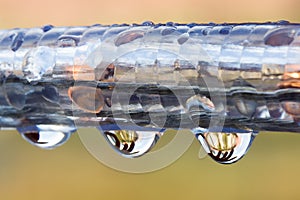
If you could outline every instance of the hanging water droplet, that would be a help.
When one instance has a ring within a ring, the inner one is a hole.
[[[40,80],[42,77],[47,71],[51,71],[55,64],[55,51],[51,48],[43,46],[40,46],[39,48],[33,49],[26,54],[24,58],[22,66],[22,70],[24,74],[24,76],[29,82],[34,81]]]
[[[69,139],[72,133],[76,131],[76,128],[71,126],[61,125],[36,125],[32,126],[22,127],[17,128],[17,129],[24,139],[33,145],[44,149],[52,149],[62,145],[63,144]]]
[[[107,140],[113,147],[119,153],[123,156],[129,158],[133,158],[141,156],[150,151],[153,146],[155,145],[159,138],[163,135],[163,131],[161,130],[157,130],[145,128],[145,130],[141,129],[142,130],[106,130],[99,127],[99,129],[103,134]]]
[[[219,163],[224,164],[230,164],[238,161],[244,156],[251,145],[257,133],[252,130],[246,130],[231,128],[223,128],[221,132],[217,131],[219,130],[210,129],[197,128],[192,131],[210,157]]]

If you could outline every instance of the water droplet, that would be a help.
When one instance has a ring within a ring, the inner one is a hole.
[[[166,26],[174,26],[174,22],[166,22]]]
[[[217,130],[211,129],[196,128],[192,131],[210,157],[219,163],[224,164],[230,164],[236,162],[242,158],[246,153],[251,145],[257,133],[252,130],[244,130],[232,128],[223,128],[221,132]]]
[[[57,103],[59,100],[59,94],[56,87],[49,85],[51,86],[45,86],[42,91],[42,94],[43,98],[50,102],[55,103]]]
[[[161,32],[161,35],[164,36],[168,35],[174,32],[176,29],[175,27],[168,27],[164,28]]]
[[[227,26],[224,27],[219,30],[219,33],[222,35],[228,35],[230,32],[232,28],[233,27]]]
[[[200,116],[206,115],[213,112],[215,110],[215,106],[212,101],[208,98],[204,96],[200,95],[195,95],[191,97],[186,101],[186,106],[191,118],[196,125],[197,126],[199,126],[199,122],[202,121],[202,117]]]
[[[286,20],[280,20],[277,22],[275,22],[279,25],[286,25],[290,24],[290,22]]]
[[[18,110],[22,110],[24,108],[26,100],[26,96],[23,89],[24,85],[20,83],[16,83],[10,82],[9,83],[5,83],[4,87],[3,87],[5,91],[5,97],[7,101],[10,105]]]
[[[14,50],[14,52],[18,50],[21,46],[24,40],[25,33],[21,32],[19,32],[14,38],[12,42],[10,47],[13,52]]]
[[[69,139],[72,133],[76,131],[76,128],[64,125],[35,125],[33,126],[21,127],[17,128],[17,129],[24,139],[33,145],[44,149],[52,149],[62,145],[63,144]]]
[[[210,99],[205,96],[199,95],[195,95],[191,97],[186,101],[186,103],[188,110],[190,110],[196,106],[199,110],[200,109],[204,111],[208,111],[211,112],[215,110],[215,107],[213,103]]]
[[[114,79],[115,73],[115,68],[116,68],[114,64],[112,63],[108,65],[102,73],[100,79],[99,77],[99,81],[104,82],[112,82],[116,79]]]
[[[189,39],[189,34],[187,33],[185,33],[181,35],[177,40],[178,44],[182,45],[184,43]]]
[[[293,116],[295,116],[299,117],[300,115],[300,103],[296,101],[285,101],[281,102],[284,109],[287,113]]]
[[[138,30],[131,30],[123,32],[116,38],[115,42],[115,46],[117,46],[117,47],[122,45],[133,41],[144,36],[144,31]]]
[[[234,103],[236,108],[241,114],[246,116],[248,117],[252,117],[256,111],[257,106],[257,102],[254,100],[249,98],[244,98],[240,96],[237,96],[233,98]]]
[[[40,80],[44,74],[48,71],[52,70],[55,64],[55,51],[51,48],[43,46],[40,46],[40,47],[33,49],[26,54],[24,58],[23,63],[22,70],[24,74],[24,76],[29,82],[34,81]]]
[[[151,21],[146,21],[141,24],[144,26],[153,26],[155,24]]]
[[[133,158],[141,156],[150,151],[153,146],[155,145],[159,138],[163,135],[163,131],[161,130],[154,129],[142,128],[139,130],[129,130],[131,129],[125,130],[112,129],[110,130],[106,129],[102,129],[100,126],[99,129],[103,134],[107,140],[113,147],[115,150],[123,156],[129,158]]]
[[[79,37],[73,36],[64,35],[60,37],[59,37],[57,42],[57,46],[60,47],[76,47],[80,39]]]
[[[68,95],[69,97],[73,102],[75,104],[84,111],[92,113],[99,113],[102,109],[104,105],[105,104],[104,99],[102,92],[100,88],[84,86],[73,86],[75,87],[70,87],[68,90]]]
[[[55,26],[52,25],[46,25],[42,27],[43,32],[46,32],[50,30]]]
[[[294,40],[294,36],[296,32],[293,28],[281,28],[272,31],[265,36],[264,40],[266,45],[275,46],[281,46],[288,45]]]

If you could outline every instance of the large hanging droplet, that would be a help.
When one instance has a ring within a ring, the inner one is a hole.
[[[133,158],[141,156],[150,151],[153,146],[155,145],[159,138],[163,135],[163,131],[161,130],[157,130],[145,128],[145,130],[140,129],[138,130],[106,130],[99,127],[99,129],[103,134],[107,140],[113,147],[119,153],[123,156],[129,158]]]
[[[17,129],[24,139],[33,145],[44,149],[52,149],[62,145],[63,144],[69,139],[72,133],[76,131],[76,129],[77,128],[64,125],[37,125],[33,126],[21,127],[17,128]]]
[[[254,139],[257,133],[252,130],[246,130],[231,128],[224,128],[220,131],[212,129],[207,129],[197,128],[192,131],[210,157],[219,163],[224,164],[230,164],[238,161],[246,154]]]

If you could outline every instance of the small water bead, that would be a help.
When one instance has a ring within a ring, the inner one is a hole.
[[[166,26],[173,27],[175,26],[175,23],[173,22],[166,22]]]
[[[255,114],[257,106],[258,106],[256,101],[254,99],[246,98],[245,98],[241,96],[237,96],[233,98],[234,103],[237,110],[243,115],[248,117],[252,117]]]
[[[177,29],[174,27],[167,27],[163,29],[162,28],[161,35],[164,36],[168,35],[172,33]]]
[[[68,95],[72,102],[84,111],[86,112],[93,113],[99,113],[102,109],[105,103],[104,101],[104,97],[100,88],[97,88],[85,86],[73,86],[75,87],[70,87],[68,90]]]
[[[211,112],[215,110],[215,106],[211,100],[205,96],[199,95],[195,95],[191,97],[186,101],[187,109],[190,110],[194,107],[196,106],[198,108],[202,110]]]
[[[42,27],[43,32],[46,32],[50,30],[55,26],[52,25],[46,25]]]
[[[23,61],[22,70],[24,74],[24,76],[29,82],[33,81],[37,81],[41,79],[43,75],[47,72],[52,71],[53,68],[55,64],[55,51],[51,48],[43,46],[40,46],[40,47],[30,50],[25,56]]]
[[[14,52],[18,50],[21,46],[24,40],[25,33],[23,32],[19,32],[14,38],[12,42],[10,47],[13,52],[14,50]]]
[[[115,41],[115,46],[122,46],[120,45],[126,44],[144,36],[145,32],[146,31],[140,30],[128,30],[130,31],[125,31],[118,35],[118,36]]]
[[[62,145],[63,144],[69,139],[72,133],[76,131],[76,128],[72,126],[60,125],[36,125],[32,126],[22,127],[17,128],[17,129],[23,138],[31,144],[35,146],[39,147],[43,149],[52,149]]]
[[[64,48],[67,47],[76,47],[80,40],[81,39],[77,36],[72,36],[64,35],[60,37],[59,37],[57,42],[57,46],[60,47]]]
[[[294,36],[296,32],[294,28],[278,28],[280,29],[273,30],[265,36],[264,40],[266,45],[275,46],[281,46],[288,45],[293,42],[294,38]]]
[[[300,102],[294,101],[284,101],[282,102],[281,102],[284,109],[287,113],[295,117],[299,117],[300,115]]]
[[[283,107],[280,102],[279,102],[273,101],[275,102],[268,102],[267,105],[268,111],[269,113],[271,118],[280,120],[289,121],[293,121],[293,119],[291,115],[286,112],[283,108]]]
[[[26,96],[23,87],[24,89],[24,85],[21,83],[8,82],[3,86],[6,100],[11,106],[18,110],[22,110],[24,108],[26,100]]]
[[[103,130],[100,126],[99,129],[103,134],[112,147],[119,153],[123,156],[129,158],[133,158],[141,156],[150,151],[152,147],[156,144],[159,138],[163,135],[163,131],[161,130],[157,130],[145,128],[141,128],[138,130],[116,130],[118,129],[112,130]]]
[[[183,33],[177,40],[178,44],[182,45],[183,44],[189,39],[189,34],[187,33]]]
[[[57,103],[59,100],[59,94],[57,88],[53,86],[50,85],[48,86],[49,85],[45,86],[42,90],[42,94],[43,98],[50,102],[55,103]]]
[[[99,77],[99,81],[104,82],[114,82],[115,80],[114,75],[115,77],[115,72],[116,68],[114,64],[112,63],[110,64],[106,67],[104,71],[102,70],[100,71],[103,71],[100,78]]]
[[[244,130],[232,128],[222,128],[222,131],[214,130],[213,128],[209,130],[201,128],[195,128],[193,132],[209,156],[217,162],[223,164],[230,164],[236,162],[242,158],[246,153],[251,145],[257,133],[252,130]]]
[[[221,35],[225,35],[229,34],[232,28],[233,27],[227,26],[224,27],[219,30],[219,32]]]
[[[142,23],[142,26],[154,26],[155,24],[151,21],[146,21]]]

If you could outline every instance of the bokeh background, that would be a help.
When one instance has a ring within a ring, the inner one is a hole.
[[[81,143],[77,134],[73,135],[69,142],[55,150],[49,151],[41,150],[28,144],[14,131],[1,131],[0,136],[0,199],[47,200],[60,199],[64,200],[91,199],[150,199],[242,199],[300,199],[300,181],[300,135],[289,133],[261,133],[256,139],[247,155],[238,163],[228,166],[217,164],[209,158],[198,159],[199,144],[195,141],[186,153],[172,165],[156,172],[145,174],[129,174],[116,171],[107,167],[100,163],[89,154]],[[118,23],[140,23],[147,20],[158,22],[174,21],[183,23],[190,22],[240,22],[255,21],[259,22],[285,20],[300,22],[300,0],[253,0],[249,1],[235,0],[220,1],[212,0],[187,0],[183,1],[169,0],[153,0],[149,1],[125,0],[121,1],[87,0],[53,0],[49,1],[33,0],[0,0],[0,28],[29,27],[51,24],[59,26],[72,25],[89,25],[97,23],[107,24]]]

